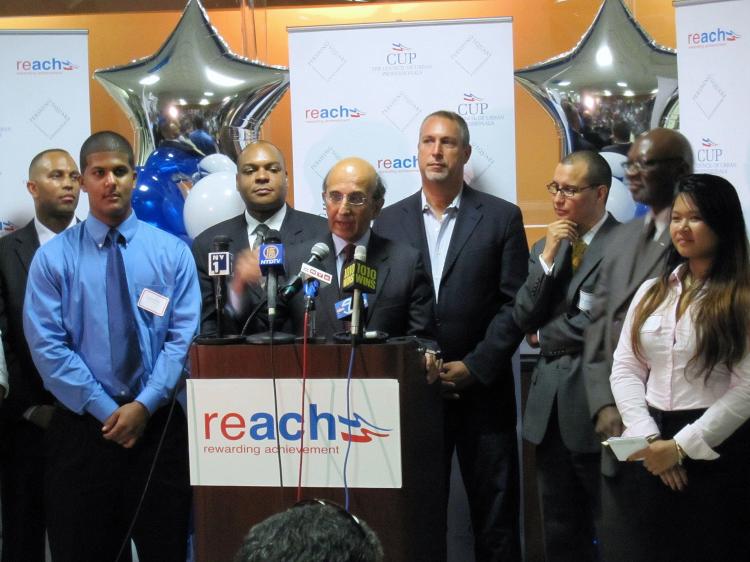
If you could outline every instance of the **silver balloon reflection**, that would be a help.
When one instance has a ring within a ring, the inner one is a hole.
[[[612,126],[619,122],[628,125],[633,136],[663,123],[662,114],[673,107],[677,94],[677,58],[674,50],[656,44],[637,22],[621,0],[604,0],[592,24],[572,50],[515,72],[516,80],[535,97],[552,116],[560,130],[561,156],[579,148],[598,148],[612,144],[610,137]]]
[[[94,76],[125,111],[135,130],[137,165],[142,165],[162,140],[176,141],[205,155],[220,151],[234,159],[247,143],[257,138],[260,126],[289,86],[288,68],[262,64],[232,53],[223,39],[211,24],[199,0],[189,0],[177,25],[165,42],[154,55],[120,66],[95,71]]]

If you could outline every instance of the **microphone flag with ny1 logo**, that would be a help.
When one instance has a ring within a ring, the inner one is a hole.
[[[208,272],[210,277],[223,276],[229,276],[232,272],[232,254],[227,251],[223,251],[219,252],[209,252],[208,257]]]

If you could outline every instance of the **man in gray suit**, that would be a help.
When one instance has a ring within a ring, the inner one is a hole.
[[[611,173],[607,162],[594,151],[578,151],[566,156],[556,168],[553,180],[548,186],[557,220],[549,224],[546,236],[534,244],[530,254],[528,277],[516,297],[514,319],[526,334],[530,345],[540,347],[540,357],[533,375],[525,412],[524,437],[536,446],[536,468],[542,506],[546,560],[598,560],[596,536],[601,513],[599,487],[600,446],[589,417],[581,368],[584,329],[589,324],[589,313],[601,263],[617,222],[605,209],[611,183]]]
[[[591,312],[591,322],[585,333],[584,365],[583,370],[590,415],[595,424],[595,430],[603,438],[620,435],[623,431],[622,420],[616,407],[609,383],[614,351],[618,342],[623,321],[635,292],[644,281],[659,275],[670,243],[669,226],[672,202],[676,184],[680,177],[692,173],[693,155],[688,139],[672,129],[656,128],[637,138],[630,150],[625,164],[626,182],[634,200],[650,207],[646,216],[637,218],[618,228],[602,265]],[[633,549],[639,546],[618,533],[620,517],[635,517],[642,506],[628,506],[629,500],[635,497],[620,485],[622,474],[614,457],[608,454],[603,456],[602,469],[603,474],[602,503],[604,514],[602,545],[605,560],[639,560]]]
[[[209,228],[196,237],[193,244],[193,252],[199,275],[203,304],[202,309],[201,334],[210,334],[216,331],[216,318],[214,284],[208,273],[208,254],[211,250],[213,238],[222,235],[230,238],[229,250],[235,257],[235,299],[241,299],[247,284],[255,285],[259,283],[258,255],[257,246],[262,241],[263,233],[271,229],[279,231],[284,244],[291,244],[308,240],[321,240],[328,232],[326,220],[321,217],[295,210],[285,203],[288,189],[288,175],[283,155],[275,145],[265,141],[257,141],[246,146],[238,158],[237,189],[246,204],[246,211],[242,214],[222,222]],[[223,334],[239,334],[246,319],[224,314]],[[248,327],[249,332],[264,331],[265,327],[261,323]]]

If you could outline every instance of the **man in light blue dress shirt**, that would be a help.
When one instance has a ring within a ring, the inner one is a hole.
[[[45,384],[58,401],[45,444],[48,462],[45,480],[45,498],[50,547],[54,561],[87,561],[116,560],[120,549],[129,550],[129,526],[141,561],[181,561],[185,559],[190,501],[185,418],[172,401],[182,388],[185,358],[199,322],[200,295],[195,266],[188,247],[177,238],[138,220],[132,210],[131,196],[135,183],[134,160],[131,144],[115,132],[99,132],[86,139],[81,149],[82,188],[89,195],[90,215],[86,220],[56,237],[37,252],[31,266],[26,294],[24,328],[33,359]],[[139,358],[124,376],[115,358],[123,351],[110,343],[110,333],[117,330],[110,320],[108,256],[114,244],[118,245],[126,283],[123,322],[131,321],[136,334],[126,332],[124,339],[132,342],[126,359]],[[149,483],[140,510],[138,501]]]

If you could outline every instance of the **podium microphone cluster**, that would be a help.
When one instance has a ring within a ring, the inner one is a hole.
[[[216,328],[216,338],[223,338],[223,315],[227,297],[227,281],[232,273],[232,254],[228,251],[231,240],[228,236],[218,235],[213,238],[211,251],[208,255],[208,275],[213,278],[214,287],[215,303],[217,323]]]
[[[375,268],[366,265],[367,250],[365,246],[360,246],[355,247],[354,258],[353,262],[346,267],[343,272],[342,291],[353,293],[352,300],[352,310],[351,333],[352,337],[355,338],[360,335],[361,329],[362,303],[362,293],[375,293],[377,282],[377,272]]]

